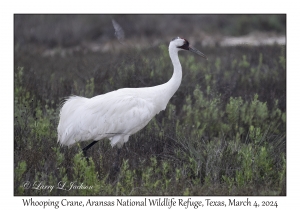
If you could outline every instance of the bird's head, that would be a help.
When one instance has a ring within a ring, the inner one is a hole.
[[[178,37],[175,38],[171,40],[169,48],[173,48],[172,47],[178,50],[178,51],[181,50],[185,50],[190,51],[197,54],[206,59],[208,58],[203,54],[203,53],[196,49],[190,46],[189,43],[186,39]]]

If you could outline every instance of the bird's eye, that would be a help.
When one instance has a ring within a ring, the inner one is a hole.
[[[189,42],[186,40],[185,39],[184,45],[185,45],[189,46]]]

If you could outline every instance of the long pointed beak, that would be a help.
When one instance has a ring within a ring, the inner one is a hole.
[[[207,60],[209,59],[203,54],[203,53],[196,49],[189,46],[188,50],[199,55]]]

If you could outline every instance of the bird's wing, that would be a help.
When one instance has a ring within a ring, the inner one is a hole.
[[[78,141],[93,140],[99,140],[106,137],[110,138],[117,135],[121,135],[128,136],[142,129],[153,117],[156,114],[155,107],[151,101],[132,93],[128,92],[128,90],[118,90],[89,99],[80,97],[74,97],[69,99],[64,105],[61,111],[60,122],[58,127],[59,141],[65,145],[71,145]]]
[[[114,19],[112,19],[112,23],[115,30],[115,35],[119,41],[119,42],[123,44],[123,43],[125,36],[124,30],[122,28]]]
[[[89,111],[92,122],[89,124],[97,125],[97,129],[102,131],[108,135],[122,134],[126,135],[130,135],[136,132],[145,126],[152,118],[155,114],[155,108],[152,102],[142,97],[132,94],[125,93],[125,89],[124,91],[115,91],[110,94],[101,95],[100,97],[96,97],[92,99],[86,107]],[[97,122],[101,122],[101,125],[97,124]],[[99,126],[103,126],[101,130]]]

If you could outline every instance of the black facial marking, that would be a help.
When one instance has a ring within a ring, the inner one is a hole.
[[[179,48],[186,50],[189,50],[189,42],[185,39],[183,40],[185,40],[183,45],[178,47]]]

